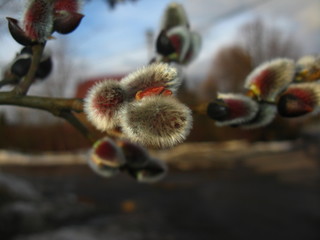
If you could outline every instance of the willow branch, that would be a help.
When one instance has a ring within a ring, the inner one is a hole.
[[[89,140],[92,144],[98,140],[97,136],[96,136],[91,132],[90,132],[88,128],[83,125],[79,120],[72,112],[68,111],[61,111],[59,117],[63,118],[67,121],[75,128],[85,137]]]
[[[63,98],[56,98],[46,97],[32,96],[18,95],[14,95],[10,92],[0,92],[0,105],[12,105],[31,108],[39,109],[47,111],[58,117],[61,111],[66,111],[83,112],[83,103],[82,99],[74,98],[69,99]]]
[[[42,55],[45,45],[44,43],[40,43],[32,46],[32,54],[31,65],[29,70],[27,74],[22,80],[12,91],[14,95],[26,95],[30,87],[34,81],[36,72],[38,68],[39,64],[41,60]]]
[[[36,96],[14,95],[13,96],[12,92],[0,92],[0,105],[11,105],[43,110],[49,112],[54,115],[61,118],[65,119],[67,121],[79,131],[85,137],[91,142],[93,143],[98,139],[95,135],[89,131],[87,127],[81,123],[78,118],[74,114],[74,112],[79,113],[83,112],[83,100],[78,98],[69,98],[71,99],[61,98],[42,97]]]
[[[8,77],[6,77],[1,80],[0,81],[0,89],[4,86],[12,84],[17,84],[19,82],[19,78],[18,77],[10,76]]]

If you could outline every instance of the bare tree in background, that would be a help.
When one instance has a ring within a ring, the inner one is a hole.
[[[225,91],[238,92],[243,90],[243,79],[249,74],[252,69],[252,64],[251,57],[245,49],[239,45],[231,45],[233,46],[228,46],[220,49],[214,58],[213,63],[214,69],[210,73],[209,78],[212,77],[216,80],[218,91]]]
[[[295,59],[299,58],[302,54],[301,47],[290,34],[283,32],[281,28],[269,26],[260,19],[257,19],[244,25],[239,30],[237,36],[235,36],[236,42],[232,45],[226,46],[220,49],[215,55],[211,64],[210,71],[206,80],[202,83],[201,90],[201,98],[208,100],[215,99],[215,92],[232,92],[236,93],[244,91],[243,86],[246,76],[256,67],[260,64],[266,61],[281,57]],[[201,130],[203,126],[207,129],[212,129],[211,132],[207,130],[207,134],[211,133],[211,136],[206,137],[213,139],[218,139],[225,134],[208,119],[203,118],[198,122]],[[268,132],[276,136],[285,135],[292,130],[289,128],[286,132],[287,122],[276,121],[276,123],[268,127]],[[257,128],[254,132],[258,140],[265,133]],[[229,132],[229,136],[236,134],[234,130]]]
[[[279,28],[269,26],[260,19],[255,19],[255,20],[244,25],[240,28],[236,37],[234,38],[239,41],[232,46],[228,46],[220,49],[214,57],[212,63],[212,67],[207,79],[203,84],[202,89],[203,89],[202,94],[206,96],[216,90],[226,92],[241,92],[243,89],[243,83],[246,76],[257,66],[263,62],[276,58],[285,57],[293,59],[297,59],[302,54],[301,47],[295,40],[293,36],[284,32]]]
[[[296,59],[301,55],[301,47],[297,41],[296,42],[292,34],[284,32],[282,29],[275,26],[270,26],[265,23],[262,19],[256,19],[246,24],[240,28],[236,39],[239,39],[239,44],[248,52],[252,59],[253,68],[261,63],[275,58],[282,57],[286,57]]]

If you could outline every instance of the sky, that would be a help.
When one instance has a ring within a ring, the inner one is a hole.
[[[64,44],[68,64],[72,65],[70,72],[71,77],[76,80],[82,81],[89,78],[115,74],[126,74],[146,64],[149,60],[153,53],[148,50],[145,31],[153,31],[156,37],[158,33],[163,11],[172,0],[140,0],[136,2],[121,3],[112,10],[101,0],[92,0],[83,6],[82,12],[85,16],[79,27],[72,33],[68,35],[54,34],[55,40],[50,40],[46,48],[55,53]],[[189,18],[192,30],[199,32],[202,37],[202,49],[198,58],[184,69],[189,76],[191,86],[196,86],[202,80],[206,79],[215,53],[223,46],[237,42],[237,34],[241,26],[257,18],[261,18],[271,25],[279,28],[302,43],[303,52],[307,54],[320,52],[320,0],[314,0],[187,0],[175,0],[183,5]],[[0,67],[10,61],[21,46],[13,41],[5,26],[5,17],[9,16],[20,19],[23,12],[23,0],[12,0],[0,10],[0,29],[2,29],[0,37]],[[39,95],[43,93],[42,84],[34,85],[31,93]],[[70,87],[65,96],[70,97],[73,93]],[[60,72],[55,67],[54,72]]]
[[[145,32],[150,29],[156,34],[158,33],[162,14],[170,0],[153,1],[149,0],[143,0],[133,3],[121,4],[114,10],[109,10],[102,1],[95,0],[84,7],[84,14],[86,15],[81,26],[70,37],[73,41],[77,41],[72,50],[78,57],[94,63],[89,72],[113,73],[130,71],[148,62],[149,55],[146,41]],[[320,18],[317,12],[317,7],[320,12],[320,2],[312,0],[244,0],[240,1],[234,0],[223,1],[213,0],[180,0],[179,2],[183,4],[190,19],[191,24],[191,28],[201,33],[203,40],[203,50],[198,60],[204,61],[211,57],[220,46],[234,41],[234,35],[238,28],[245,23],[258,16],[264,18],[292,33],[307,31],[305,34],[311,35],[313,30],[311,24],[314,24],[313,29],[320,28]],[[305,50],[312,52],[312,47]]]
[[[84,5],[82,11],[85,16],[79,28],[72,33],[66,36],[55,34],[56,40],[50,40],[48,46],[53,52],[61,40],[67,42],[71,61],[85,69],[81,76],[86,77],[113,74],[127,73],[147,63],[152,54],[148,50],[145,32],[150,29],[157,35],[162,15],[164,10],[171,0],[140,0],[136,2],[120,3],[113,11],[101,0],[92,0]],[[296,38],[304,40],[303,35],[307,35],[306,53],[320,50],[318,43],[320,42],[319,32],[320,26],[320,0],[314,0],[230,0],[226,1],[220,0],[177,0],[176,2],[182,3],[188,15],[192,29],[199,32],[202,36],[202,50],[198,59],[187,68],[191,74],[196,72],[202,79],[208,69],[204,69],[213,57],[214,53],[222,46],[235,41],[235,35],[239,27],[254,18],[261,17],[271,24],[279,26],[289,33],[293,33]],[[10,36],[1,37],[7,47],[4,53],[9,52],[0,57],[0,65],[6,57],[14,56],[14,49],[19,49],[19,45],[10,40]],[[22,11],[14,11],[12,17],[18,18]],[[11,2],[20,2],[22,0],[12,0]],[[0,15],[1,19],[6,12]],[[201,71],[196,71],[201,67]]]

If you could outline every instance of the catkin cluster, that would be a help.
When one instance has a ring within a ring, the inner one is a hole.
[[[175,94],[181,82],[176,69],[164,63],[154,63],[138,70],[132,73],[120,80],[107,79],[99,82],[90,89],[85,99],[84,110],[89,121],[100,131],[107,132],[116,128],[121,130],[125,138],[129,139],[142,145],[155,148],[164,148],[171,147],[185,140],[191,128],[192,122],[191,110],[176,99]]]
[[[19,43],[25,46],[29,46],[38,43],[43,43],[50,38],[53,32],[57,32],[63,34],[67,34],[75,30],[80,23],[84,15],[79,13],[82,0],[55,0],[51,1],[45,0],[29,0],[25,9],[21,22],[16,19],[8,17],[7,19],[9,23],[9,30],[13,38]]]
[[[247,91],[245,94],[223,93],[219,93],[216,99],[206,104],[205,110],[207,115],[216,121],[216,125],[221,126],[238,126],[244,128],[256,128],[264,126],[272,122],[277,114],[284,117],[296,117],[313,115],[320,112],[320,56],[305,56],[296,62],[290,59],[282,58],[263,63],[252,71],[245,80],[244,86]]]

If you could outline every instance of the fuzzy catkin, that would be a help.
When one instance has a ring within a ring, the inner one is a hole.
[[[225,93],[218,93],[217,99],[222,100],[228,110],[228,114],[226,115],[224,119],[222,119],[216,120],[216,125],[219,126],[225,126],[236,125],[244,123],[249,121],[254,118],[258,111],[258,105],[255,101],[248,97],[241,94]]]
[[[122,130],[126,137],[134,142],[147,146],[155,148],[164,148],[171,147],[183,141],[189,133],[192,125],[192,118],[190,109],[171,96],[150,96],[144,98],[139,101],[135,101],[129,104],[123,109],[121,121]]]
[[[100,82],[94,85],[89,91],[87,95],[84,100],[84,111],[88,119],[98,130],[105,131],[115,128],[118,124],[121,110],[126,102],[126,94],[121,84],[116,80],[108,79]]]
[[[258,100],[270,101],[274,101],[279,94],[292,82],[294,76],[295,70],[295,65],[293,60],[284,58],[279,58],[262,64],[253,70],[248,76],[245,81],[244,87],[252,91],[255,95]]]
[[[176,69],[164,63],[155,63],[141,68],[136,71],[131,73],[122,79],[121,83],[123,87],[127,93],[129,99],[134,98],[136,93],[147,88],[154,87],[158,87],[162,86],[172,91],[172,92],[176,92],[181,83],[181,79],[178,77],[178,73]]]
[[[26,8],[23,19],[23,29],[25,33],[30,39],[42,42],[46,41],[50,36],[52,32],[53,26],[53,6],[49,1],[45,0],[31,0]]]

